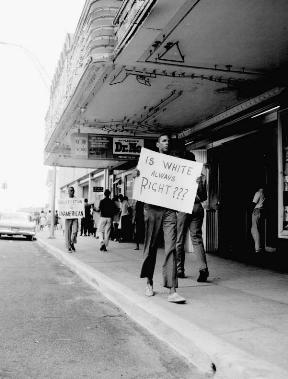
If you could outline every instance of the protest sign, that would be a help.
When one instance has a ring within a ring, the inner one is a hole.
[[[133,192],[133,199],[147,203],[188,213],[192,213],[198,186],[196,179],[201,176],[202,167],[202,163],[187,160],[168,155],[158,153],[142,147],[137,168],[140,172],[140,176],[135,178]]]
[[[58,213],[60,217],[65,218],[73,219],[74,218],[80,218],[84,217],[84,199],[82,198],[68,198],[64,199],[59,199],[58,202]]]

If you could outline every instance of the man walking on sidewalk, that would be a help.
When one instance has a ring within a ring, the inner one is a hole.
[[[67,251],[71,253],[72,251],[76,251],[74,244],[76,244],[77,240],[78,224],[78,219],[76,218],[68,218],[66,219],[65,220],[65,243]],[[68,192],[69,198],[74,198],[74,194],[75,192],[74,187],[70,186],[68,189]]]
[[[207,198],[206,182],[203,174],[201,177],[197,178],[198,186],[197,192],[193,208],[192,214],[188,214],[183,212],[177,212],[177,239],[176,243],[177,261],[177,274],[178,278],[185,278],[185,254],[184,245],[187,231],[189,230],[194,252],[199,263],[199,276],[197,280],[199,282],[206,282],[209,275],[202,234],[202,228],[204,216],[204,210],[202,204]],[[184,159],[195,161],[195,157],[193,153],[187,151],[183,156]]]
[[[144,256],[140,277],[148,279],[145,291],[146,296],[154,296],[153,285],[153,277],[156,261],[158,237],[162,227],[164,234],[165,257],[162,269],[163,279],[163,286],[169,289],[168,301],[175,303],[185,303],[186,300],[175,291],[178,286],[178,283],[176,261],[176,244],[177,224],[176,211],[171,209],[145,203],[144,208],[145,231],[144,250],[143,254]],[[165,154],[169,154],[171,145],[170,137],[166,134],[161,134],[158,139],[157,146],[159,153]],[[133,176],[139,176],[140,172],[136,170]]]
[[[105,198],[101,200],[99,204],[100,218],[98,230],[99,230],[100,244],[100,251],[107,251],[110,236],[112,221],[112,219],[116,211],[115,203],[110,199],[110,195],[111,193],[109,189],[105,189],[104,194]]]

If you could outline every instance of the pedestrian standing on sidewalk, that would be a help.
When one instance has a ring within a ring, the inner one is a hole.
[[[46,217],[44,212],[42,209],[40,216],[40,231],[43,231],[46,224]]]
[[[99,226],[100,247],[100,251],[107,251],[107,249],[109,241],[112,222],[112,219],[116,211],[114,202],[110,199],[110,195],[111,193],[109,189],[104,190],[104,199],[101,200],[99,204],[100,217]]]
[[[93,234],[95,238],[99,238],[98,235],[98,226],[100,218],[100,214],[98,210],[97,212],[98,207],[94,206],[96,205],[94,203],[92,216],[93,220]]]
[[[67,251],[67,252],[71,253],[73,251],[75,252],[76,250],[74,245],[77,243],[78,222],[78,218],[66,218],[65,221],[65,243]],[[70,186],[68,189],[68,194],[69,198],[74,198],[74,194],[75,192],[74,187]]]
[[[252,221],[251,232],[254,242],[255,252],[258,253],[265,251],[265,210],[264,206],[265,202],[265,191],[262,185],[255,193],[253,198],[253,202]]]
[[[175,303],[184,303],[186,300],[175,291],[178,285],[176,258],[176,248],[177,222],[176,211],[171,209],[145,203],[144,208],[145,232],[144,249],[143,253],[144,257],[140,275],[141,278],[146,278],[147,282],[145,292],[146,296],[154,296],[153,285],[153,278],[156,261],[157,250],[158,246],[158,237],[161,230],[163,228],[164,236],[164,240],[165,256],[162,268],[163,280],[163,286],[169,289],[168,301]],[[168,134],[163,134],[158,137],[157,147],[160,154],[170,154],[171,140]],[[140,175],[140,172],[136,169],[133,175],[135,177]]]
[[[124,242],[128,242],[130,241],[131,231],[131,215],[129,211],[129,209],[131,209],[128,199],[128,197],[121,194],[118,196],[120,203],[120,210],[121,212],[120,217],[121,221],[120,222],[121,226],[120,231],[121,229],[120,236],[120,241]]]
[[[90,210],[90,205],[88,204],[88,200],[86,197],[84,200],[84,216],[81,220],[81,231],[80,235],[89,236],[89,225],[91,217]]]
[[[203,174],[197,179],[198,187],[193,208],[192,214],[181,212],[177,212],[177,239],[176,243],[177,259],[177,274],[178,278],[185,278],[185,251],[184,247],[187,231],[189,230],[194,252],[197,258],[199,265],[199,275],[197,281],[200,282],[206,282],[209,274],[205,250],[204,251],[204,246],[202,234],[202,228],[204,216],[204,210],[201,203],[207,200],[207,193],[205,176]],[[181,156],[185,159],[195,161],[195,155],[191,152],[187,151]]]
[[[136,246],[134,250],[139,250],[140,244],[141,243],[143,243],[145,233],[144,214],[144,203],[140,201],[136,201],[133,208],[133,216],[132,223],[134,230],[134,241],[136,244]]]
[[[52,223],[52,214],[50,209],[47,216],[47,220],[46,224],[48,228],[49,231]]]
[[[120,202],[117,196],[116,196],[111,200],[114,202],[115,208],[115,213],[112,220],[113,230],[113,236],[110,238],[115,241],[119,241],[120,237],[120,230],[119,226],[120,220],[120,215],[121,211]]]
[[[56,210],[54,218],[54,224],[55,230],[58,230],[59,218],[58,211]]]

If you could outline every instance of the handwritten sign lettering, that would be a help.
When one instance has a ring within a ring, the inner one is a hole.
[[[193,208],[198,186],[196,179],[201,176],[202,167],[202,163],[187,160],[168,155],[157,153],[146,148],[142,148],[137,168],[140,172],[140,176],[135,179],[133,191],[133,198],[140,201],[188,213],[192,213]]]
[[[60,217],[72,219],[75,218],[80,218],[84,217],[84,199],[82,198],[68,198],[66,199],[59,199],[58,204],[58,213]]]

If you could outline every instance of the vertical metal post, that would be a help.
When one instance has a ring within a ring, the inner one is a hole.
[[[52,215],[50,229],[50,234],[49,239],[54,239],[55,237],[54,233],[55,227],[55,205],[56,187],[56,167],[54,164],[53,169],[53,177],[52,192],[52,196],[51,211]]]

